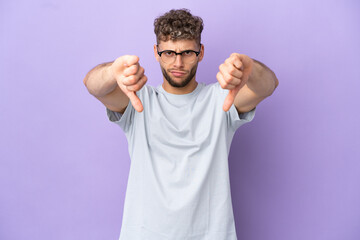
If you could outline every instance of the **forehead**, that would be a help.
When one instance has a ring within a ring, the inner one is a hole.
[[[198,50],[199,47],[196,41],[194,40],[177,40],[175,41],[169,40],[167,41],[160,41],[158,45],[161,50],[173,50],[177,51],[188,50]]]

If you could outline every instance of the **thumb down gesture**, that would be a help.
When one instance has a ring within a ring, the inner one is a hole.
[[[111,66],[111,70],[116,79],[117,83],[120,88],[129,99],[136,111],[141,112],[143,111],[143,106],[140,100],[136,94],[136,91],[138,91],[144,86],[147,81],[147,77],[144,75],[145,69],[139,65],[139,57],[132,55],[126,55],[120,57],[115,60]]]
[[[224,63],[219,66],[219,71],[216,76],[218,81],[223,89],[228,89],[229,93],[225,99],[223,106],[223,111],[228,111],[234,102],[236,96],[239,91],[247,82],[252,71],[253,64],[253,60],[249,57],[243,54],[233,53],[230,57],[226,59]]]

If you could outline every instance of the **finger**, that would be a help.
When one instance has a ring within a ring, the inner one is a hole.
[[[238,54],[234,53],[230,55],[230,57],[225,60],[225,63],[229,65],[231,65],[238,69],[241,69],[243,64],[240,57],[239,58]]]
[[[219,69],[223,76],[225,81],[233,85],[237,85],[240,84],[242,75],[243,75],[241,71],[237,69],[232,65],[228,64],[221,64],[219,67]]]
[[[124,69],[123,74],[126,78],[128,76],[135,75],[139,70],[139,65],[140,67],[139,63],[135,63],[135,64],[129,66]]]
[[[122,81],[124,85],[128,86],[136,84],[144,75],[144,71],[145,72],[143,68],[141,66],[139,70],[135,75],[131,75],[127,77],[125,77]]]
[[[126,94],[131,102],[132,105],[136,111],[141,112],[143,111],[143,106],[139,98],[136,94],[136,93],[131,91],[130,93],[130,91],[126,93]]]
[[[145,75],[141,77],[139,81],[135,84],[128,86],[126,86],[127,90],[132,91],[138,91],[144,86],[147,81],[147,77]]]
[[[218,81],[220,85],[223,89],[233,89],[237,86],[231,83],[227,83],[229,82],[225,81],[223,74],[220,72],[218,72],[216,76]]]
[[[240,58],[236,56],[235,58],[234,56],[234,59],[232,63],[234,67],[240,70],[243,70],[243,64]]]
[[[234,102],[236,96],[240,89],[238,86],[237,88],[230,90],[229,91],[229,92],[224,101],[223,108],[224,111],[226,112],[230,109]]]
[[[252,59],[249,57],[245,55],[241,54],[237,54],[236,56],[241,60],[243,66],[242,67],[245,80],[247,78],[248,78],[252,71],[253,63],[254,63]]]
[[[129,66],[133,65],[139,61],[139,59],[137,56],[131,55],[124,55],[126,56],[122,56],[116,59],[111,66],[112,69],[115,74],[123,74],[123,71]]]

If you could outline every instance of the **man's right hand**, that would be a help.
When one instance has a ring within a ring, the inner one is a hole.
[[[126,55],[118,58],[113,62],[109,69],[112,74],[115,78],[120,88],[125,94],[128,97],[136,111],[141,112],[143,111],[143,106],[140,100],[136,94],[136,91],[138,91],[144,86],[147,81],[147,77],[144,74],[144,68],[140,66],[139,61],[139,57],[132,55]]]

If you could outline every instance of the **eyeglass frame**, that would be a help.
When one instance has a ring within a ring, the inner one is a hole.
[[[194,52],[196,55],[197,58],[201,52],[202,43],[201,45],[200,43],[200,47],[199,51],[191,50],[186,50],[179,52],[178,52],[171,50],[164,50],[159,52],[158,48],[160,47],[157,45],[156,44],[157,48],[157,52],[160,58],[161,58],[161,55],[165,52],[170,52],[175,54],[174,62],[176,59],[177,55],[180,55],[181,57],[184,55],[181,55],[185,52]]]

